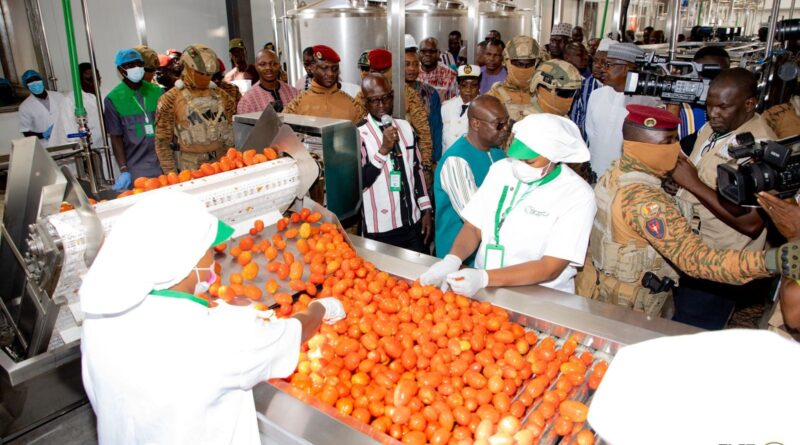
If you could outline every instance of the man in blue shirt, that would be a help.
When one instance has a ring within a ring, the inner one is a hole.
[[[448,254],[455,238],[463,225],[460,213],[483,182],[491,165],[506,156],[500,147],[504,145],[510,131],[510,121],[508,112],[496,97],[484,95],[474,99],[468,109],[468,133],[460,138],[443,154],[434,174],[435,216],[435,237],[436,255],[441,258]],[[464,262],[471,265],[474,258],[470,257]]]

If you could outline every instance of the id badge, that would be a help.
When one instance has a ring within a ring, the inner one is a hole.
[[[155,133],[153,124],[149,123],[146,123],[143,125],[145,134],[146,137],[150,137],[154,136]]]
[[[401,173],[398,171],[391,171],[390,174],[389,189],[393,192],[401,192]]]
[[[504,246],[497,244],[488,244],[486,248],[484,260],[484,269],[487,270],[498,269],[504,267],[504,257],[505,251]]]

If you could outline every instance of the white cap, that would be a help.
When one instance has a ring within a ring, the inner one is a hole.
[[[481,70],[479,66],[466,64],[458,67],[457,78],[470,77],[478,78],[481,74]]]
[[[554,162],[579,163],[589,161],[590,153],[584,141],[576,124],[567,118],[547,113],[538,113],[527,116],[513,126],[512,131],[514,138],[525,144],[528,148]]]
[[[409,48],[418,48],[417,43],[412,35],[408,34],[405,34],[405,44],[404,48],[408,49]]]
[[[614,44],[618,42],[610,38],[606,37],[602,39],[601,40],[598,46],[597,51],[602,51],[607,52],[609,49],[610,45]]]
[[[719,444],[787,444],[800,443],[796,404],[800,397],[800,384],[796,381],[800,371],[800,344],[765,330],[734,329],[680,336],[658,338],[622,348],[614,358],[592,400],[588,417],[589,423],[606,442],[616,445]]]
[[[123,212],[115,222],[90,269],[84,277],[79,291],[82,310],[87,313],[102,315],[120,313],[133,307],[145,299],[151,291],[169,288],[184,279],[192,270],[218,238],[218,232],[230,230],[224,238],[230,235],[232,229],[210,214],[203,203],[199,199],[185,193],[169,190],[153,190],[142,196],[141,200]]]

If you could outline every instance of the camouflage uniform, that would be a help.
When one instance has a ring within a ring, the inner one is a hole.
[[[350,120],[355,125],[360,121],[362,116],[366,113],[362,104],[336,86],[327,89],[312,79],[309,89],[304,91],[284,108],[283,113],[315,116]]]
[[[143,45],[136,45],[133,49],[140,53],[142,57],[145,69],[151,72],[155,72],[159,67],[159,61],[157,52],[151,48],[147,46]]]
[[[536,72],[531,80],[530,91],[533,96],[532,101],[532,105],[533,113],[545,113],[540,104],[537,92],[540,85],[548,88],[552,90],[559,89],[565,89],[580,90],[583,79],[578,70],[572,65],[562,60],[550,60],[540,64]],[[591,184],[592,175],[590,164],[588,162],[580,164],[574,163],[566,164],[582,177],[582,178]],[[569,106],[566,111],[562,116],[567,117]],[[571,97],[569,101],[570,105],[573,99]]]
[[[242,95],[238,87],[230,83],[221,80],[217,85],[220,89],[224,91],[233,99],[234,103],[234,109],[238,109],[238,104],[242,97]]]
[[[415,89],[404,83],[405,105],[405,119],[412,125],[417,135],[422,159],[421,160],[426,181],[429,185],[433,183],[432,168],[432,159],[433,151],[430,127],[428,120],[428,114],[424,103]],[[366,108],[363,108],[364,99],[360,90],[355,99],[358,103],[362,104],[362,108],[363,114],[359,117],[362,119],[366,117],[367,113]]]
[[[798,105],[800,105],[800,96],[793,96],[790,103],[786,103],[773,106],[767,110],[762,114],[762,118],[766,121],[767,125],[771,128],[779,139],[783,139],[792,136],[800,134],[800,115],[798,115]]]
[[[495,83],[487,94],[498,98],[505,106],[511,119],[519,121],[526,116],[535,112],[531,102],[532,96],[530,92],[530,80],[533,75],[535,68],[525,69],[518,68],[512,65],[511,60],[530,59],[540,60],[540,49],[536,40],[527,36],[517,36],[510,40],[504,51],[505,64],[508,75],[502,83]]]
[[[234,144],[232,118],[235,113],[235,102],[226,92],[215,86],[200,87],[196,84],[194,75],[198,72],[210,76],[217,71],[217,57],[211,49],[202,45],[189,46],[183,53],[181,59],[184,66],[181,81],[177,82],[174,88],[164,94],[159,102],[156,114],[156,152],[164,173],[177,170],[176,162],[171,146],[174,137],[177,141],[181,169],[197,169],[202,163],[212,162]]]
[[[726,283],[739,284],[770,275],[766,268],[765,252],[718,250],[710,248],[694,233],[671,197],[662,190],[660,176],[627,152],[600,179],[595,189],[598,209],[590,240],[591,260],[576,280],[579,294],[642,311],[652,316],[658,316],[670,295],[666,292],[653,294],[640,283],[645,272],[651,271],[660,277],[669,276],[678,283],[678,276],[671,264],[690,276]]]

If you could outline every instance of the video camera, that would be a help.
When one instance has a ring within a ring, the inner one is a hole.
[[[629,71],[626,78],[624,93],[628,95],[640,95],[658,97],[665,103],[688,103],[704,105],[707,98],[710,80],[720,72],[720,66],[715,64],[702,64],[686,61],[670,61],[669,57],[660,56],[652,52],[636,58],[637,71]]]
[[[795,136],[778,141],[755,141],[751,133],[744,133],[736,136],[736,146],[728,148],[728,154],[735,159],[752,158],[737,166],[726,164],[720,164],[717,168],[717,188],[723,197],[738,205],[756,205],[756,199],[755,194],[762,191],[775,191],[778,198],[786,198],[795,195],[800,188],[800,136]]]

